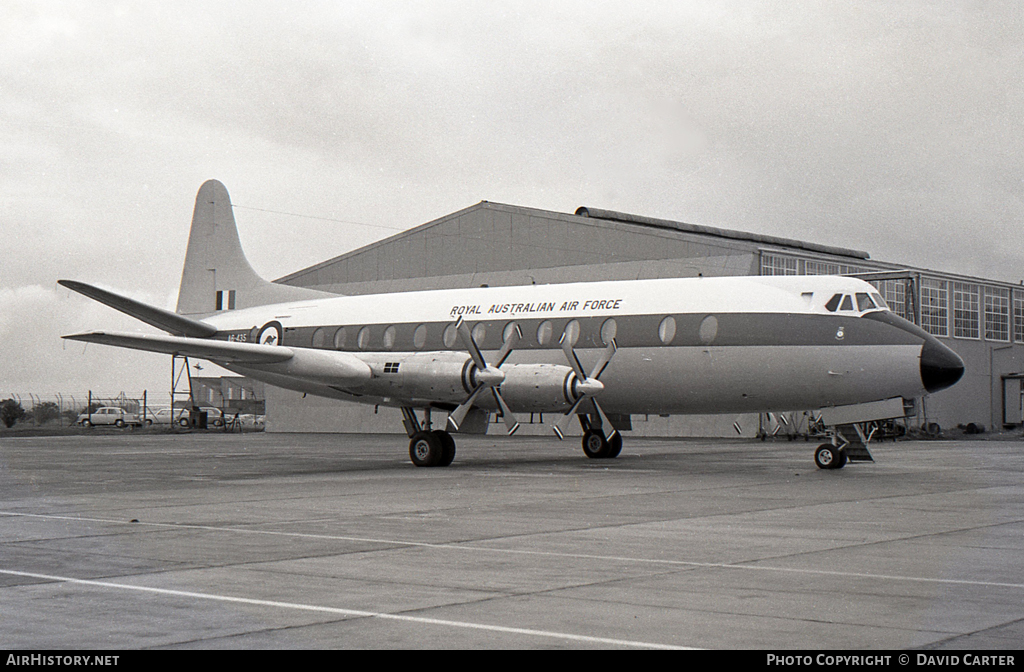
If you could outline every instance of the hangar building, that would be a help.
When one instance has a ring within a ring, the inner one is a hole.
[[[569,214],[488,202],[483,202],[282,278],[275,282],[351,295],[445,288],[520,285],[622,279],[740,275],[851,274],[867,279],[877,286],[893,310],[941,339],[964,359],[967,371],[958,385],[917,402],[914,424],[937,423],[945,430],[972,423],[992,429],[1022,424],[1022,380],[1024,376],[1024,286],[875,261],[867,252],[583,207]],[[267,386],[267,431],[403,432],[400,411],[309,397]],[[632,416],[632,434],[655,436],[736,436],[736,426],[745,437],[772,430],[774,426],[798,427],[806,418],[793,413],[788,419],[769,416]],[[553,418],[520,418],[523,433],[548,433]]]

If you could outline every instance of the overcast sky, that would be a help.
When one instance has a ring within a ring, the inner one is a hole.
[[[1019,2],[542,2],[80,2],[18,0],[0,3],[0,396],[84,392],[166,393],[170,385],[169,357],[61,341],[60,335],[87,330],[152,330],[55,284],[60,277],[97,283],[164,307],[174,307],[196,190],[208,178],[221,179],[231,194],[244,248],[257,271],[272,279],[484,200],[572,213],[581,205],[867,250],[876,259],[1013,282],[1024,279],[1024,74],[1024,10]]]

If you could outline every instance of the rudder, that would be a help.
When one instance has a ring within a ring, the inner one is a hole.
[[[298,300],[314,299],[334,295],[312,289],[272,283],[259,276],[250,265],[240,244],[229,195],[224,185],[216,180],[209,180],[202,185],[197,194],[179,293],[176,312],[183,315],[209,315],[221,311]]]

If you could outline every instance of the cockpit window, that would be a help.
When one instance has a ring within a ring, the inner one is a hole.
[[[871,295],[876,305],[880,308],[887,310],[890,310],[887,304],[883,298],[879,293],[872,293]]]
[[[875,305],[867,293],[857,293],[856,296],[858,310],[862,311],[874,309]]]
[[[825,305],[826,309],[831,312],[835,312],[838,308],[841,300],[842,300],[842,294],[835,294]]]
[[[844,295],[840,310],[851,311],[853,310],[852,300],[849,295]]]

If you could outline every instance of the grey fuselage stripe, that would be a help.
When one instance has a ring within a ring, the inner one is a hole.
[[[615,320],[614,337],[619,347],[644,347],[668,345],[677,347],[794,346],[819,346],[825,344],[854,346],[899,345],[921,345],[928,336],[919,327],[890,313],[858,315],[854,314],[702,313],[698,314],[642,315],[541,319],[508,319],[467,322],[481,350],[497,350],[502,347],[504,330],[512,322],[518,323],[523,335],[515,350],[559,349],[559,339],[567,324],[575,319],[581,327],[575,348],[603,348],[602,329],[610,318]],[[455,322],[447,320],[436,322],[331,325],[285,328],[282,346],[360,352],[463,351],[465,347],[460,338],[446,346],[443,333]],[[219,331],[215,338],[254,342],[262,325],[254,325],[250,330]],[[659,337],[659,327],[668,316],[675,322],[674,336],[666,342]],[[426,328],[426,337],[418,348],[414,342],[414,331],[421,325]],[[538,333],[543,322],[551,322],[550,336],[542,343]],[[358,334],[364,327],[369,329],[364,348],[358,346]],[[385,348],[385,330],[394,326],[393,342]],[[344,343],[335,345],[335,337],[341,327],[345,329]],[[314,338],[321,342],[314,347]]]

